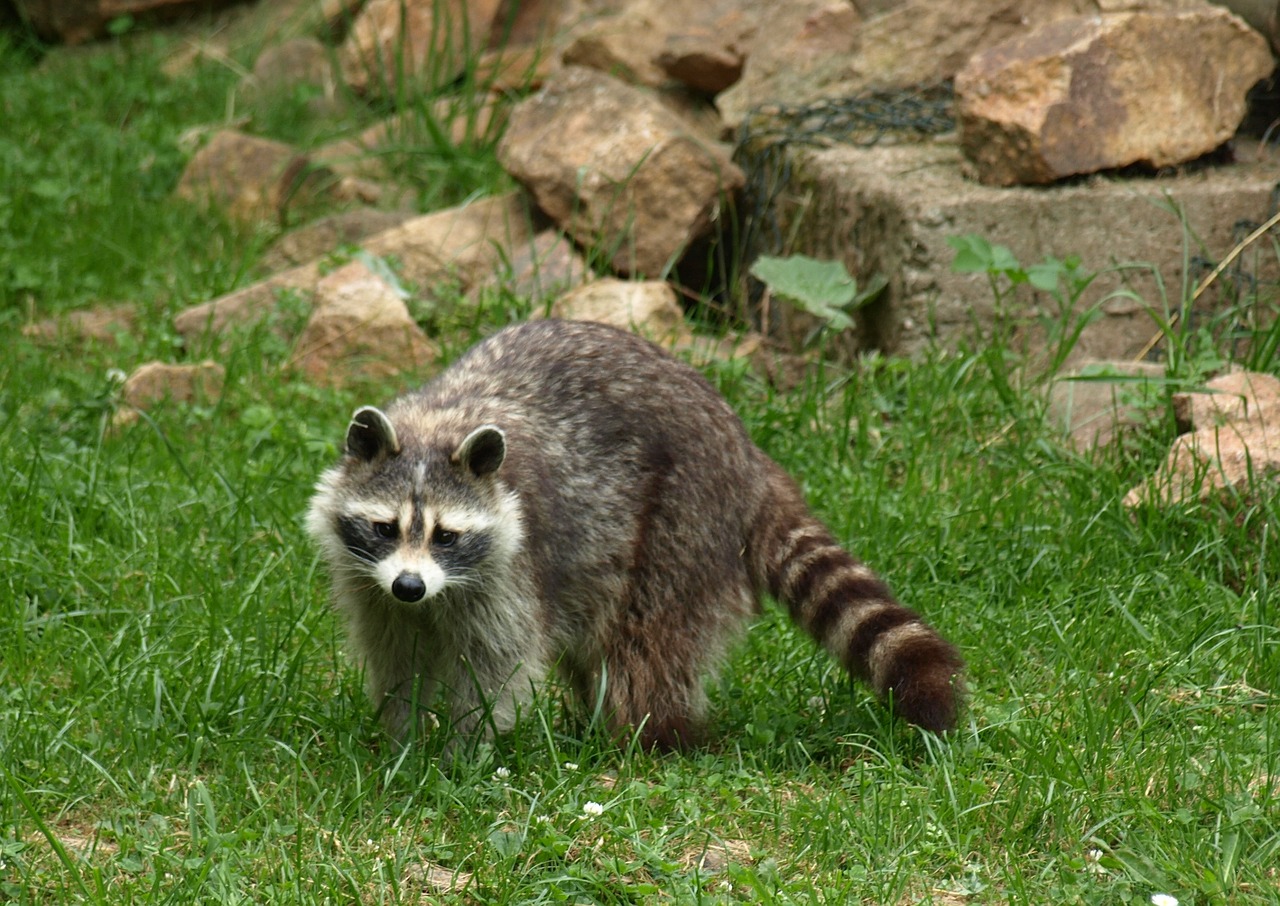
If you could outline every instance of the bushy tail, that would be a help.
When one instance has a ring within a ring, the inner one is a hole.
[[[823,524],[811,515],[796,485],[771,462],[770,492],[757,520],[750,546],[750,563],[756,584],[785,605],[792,619],[857,677],[868,683],[881,699],[891,699],[896,712],[912,723],[939,733],[954,728],[963,691],[960,672],[964,664],[956,648],[908,608],[897,602],[885,582],[841,547]]]

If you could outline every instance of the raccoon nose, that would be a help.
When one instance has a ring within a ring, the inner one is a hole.
[[[393,595],[399,600],[406,603],[414,603],[422,600],[426,593],[426,587],[424,581],[417,574],[405,572],[400,574],[393,582],[392,587]]]

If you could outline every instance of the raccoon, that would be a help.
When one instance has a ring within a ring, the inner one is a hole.
[[[322,474],[310,505],[307,525],[329,565],[336,608],[345,619],[350,645],[364,669],[368,692],[391,733],[405,737],[432,706],[464,735],[509,730],[535,685],[557,670],[582,704],[597,705],[614,734],[661,750],[700,744],[708,705],[704,685],[767,593],[784,604],[793,620],[908,721],[938,733],[954,727],[961,698],[961,657],[952,645],[894,597],[883,580],[844,550],[807,507],[798,486],[753,442],[729,405],[696,370],[630,333],[598,324],[548,320],[512,326],[477,344],[427,386],[380,408],[361,407],[350,421],[342,461]]]

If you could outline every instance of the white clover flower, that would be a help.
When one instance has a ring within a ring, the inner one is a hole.
[[[504,781],[509,779],[512,775],[510,769],[501,765],[494,772],[495,779]]]
[[[565,770],[572,771],[577,771],[579,768],[579,764],[572,762],[565,762],[564,765]]]
[[[1178,906],[1179,902],[1176,898],[1170,895],[1162,893],[1151,894],[1150,901],[1153,906]]]
[[[583,807],[583,817],[589,819],[597,817],[603,814],[605,807],[600,803],[593,801],[587,801]]]

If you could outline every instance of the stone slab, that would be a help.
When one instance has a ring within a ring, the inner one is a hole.
[[[783,221],[798,237],[790,251],[843,261],[861,281],[879,272],[888,278],[888,290],[863,311],[853,345],[908,355],[934,345],[953,349],[991,332],[997,323],[994,296],[986,274],[953,274],[954,253],[947,237],[973,233],[1009,247],[1024,266],[1052,257],[1079,256],[1084,270],[1100,273],[1081,298],[1078,310],[1099,305],[1104,314],[1086,328],[1070,358],[1127,359],[1142,355],[1159,329],[1148,308],[1177,311],[1185,282],[1192,286],[1205,275],[1194,259],[1221,260],[1238,242],[1237,222],[1266,220],[1280,171],[1280,154],[1272,151],[1259,158],[1159,177],[1102,176],[1048,187],[989,187],[963,177],[959,150],[953,141],[868,148],[840,147],[796,152],[789,200],[777,206]],[[1022,336],[1035,342],[1037,318],[1052,311],[1051,300],[1024,287],[1011,298],[1007,315]],[[1241,265],[1262,280],[1277,280],[1277,255],[1266,236],[1240,256]],[[1220,296],[1211,289],[1200,301],[1211,309]],[[1129,289],[1137,299],[1115,293]]]

